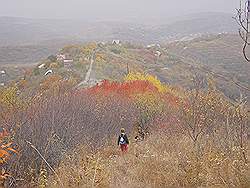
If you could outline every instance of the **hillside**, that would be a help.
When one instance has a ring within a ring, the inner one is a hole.
[[[185,17],[177,19],[174,23],[163,25],[160,26],[155,29],[154,33],[158,36],[160,42],[161,41],[187,40],[191,40],[195,38],[199,37],[205,34],[209,34],[230,33],[235,33],[237,30],[237,24],[235,24],[235,20],[232,19],[233,15],[229,14],[221,13],[199,13],[201,14],[196,14],[186,15]]]
[[[194,72],[200,73],[204,75],[208,74],[209,75],[215,78],[219,88],[230,97],[234,98],[239,95],[239,91],[243,92],[245,95],[249,96],[249,91],[246,90],[250,83],[250,77],[248,73],[250,66],[246,63],[242,57],[241,50],[242,45],[240,40],[237,35],[231,35],[219,34],[221,35],[212,36],[208,37],[198,38],[189,42],[175,43],[171,44],[166,47],[167,52],[181,59],[182,63],[191,66]]]
[[[206,81],[207,88],[201,87],[200,77],[193,77],[193,88],[187,90],[175,84],[169,84],[162,82],[153,75],[142,73],[141,67],[148,61],[147,68],[160,64],[150,50],[139,47],[106,44],[102,46],[93,43],[85,46],[68,46],[62,49],[58,58],[63,58],[67,56],[66,63],[51,56],[32,69],[26,70],[24,78],[0,89],[0,121],[1,125],[0,134],[0,157],[2,172],[0,179],[1,186],[30,187],[48,187],[52,188],[89,187],[169,187],[249,187],[249,159],[248,110],[244,99],[237,102],[233,102],[223,95],[210,80]],[[123,146],[117,136],[123,137],[124,128],[129,141],[125,146],[128,150],[122,151]],[[130,69],[134,71],[129,73],[125,71],[127,61]],[[98,78],[105,78],[109,80],[99,82]],[[126,56],[126,63],[122,61]],[[110,58],[116,61],[110,62]]]
[[[83,42],[88,42],[98,40],[110,40],[118,38],[125,40],[129,40],[142,41],[147,39],[142,36],[142,34],[145,33],[146,26],[138,24],[130,23],[108,22],[97,22],[89,23],[85,21],[77,20],[60,20],[38,19],[25,18],[7,17],[0,17],[0,42],[1,40],[0,46],[7,46],[32,45],[42,43],[49,43],[50,40],[58,42],[70,41],[75,40]]]
[[[72,187],[167,187],[241,187],[249,187],[249,126],[249,106],[247,102],[249,94],[247,88],[249,84],[249,65],[245,63],[240,52],[241,42],[237,35],[224,34],[208,35],[186,41],[167,42],[161,45],[143,45],[123,42],[79,43],[66,46],[35,64],[19,64],[1,65],[0,81],[6,84],[0,86],[0,160],[1,167],[0,186],[12,186],[20,188],[33,187],[65,188]],[[122,152],[118,136],[125,129],[129,142],[128,150]]]
[[[25,18],[5,17],[0,17],[0,64],[26,63],[28,62],[33,63],[54,53],[63,46],[69,44],[79,44],[96,41],[97,42],[109,42],[116,39],[127,42],[142,44],[160,43],[178,40],[190,40],[201,37],[202,35],[224,33],[233,33],[237,32],[237,25],[235,24],[231,14],[219,13],[205,13],[201,14],[195,14],[169,20],[165,23],[161,23],[151,26],[136,23],[116,22],[108,21],[104,22],[95,22],[89,23],[85,21],[77,20],[60,20],[38,19]]]
[[[224,13],[204,13],[202,14],[194,14],[179,18],[174,18],[163,25],[150,26],[136,23],[103,22],[97,22],[89,23],[85,21],[77,20],[57,20],[37,19],[6,17],[0,17],[0,36],[1,46],[7,46],[14,45],[14,46],[40,43],[44,41],[54,40],[59,42],[65,40],[79,40],[83,42],[90,42],[95,40],[102,41],[108,41],[114,39],[118,39],[130,42],[139,42],[144,43],[168,40],[178,39],[191,34],[196,35],[221,33],[225,32],[229,33],[233,33],[237,31],[237,27],[232,18],[233,15]]]
[[[133,45],[129,43],[125,43],[120,45],[114,45],[110,43],[102,44],[89,43],[89,44],[66,46],[56,54],[65,54],[74,62],[65,64],[57,62],[51,62],[45,59],[37,65],[45,63],[45,67],[39,70],[38,75],[30,77],[29,79],[39,81],[44,73],[50,69],[64,77],[68,78],[69,75],[74,75],[79,85],[85,78],[92,60],[93,62],[88,77],[92,84],[98,83],[102,80],[121,80],[128,70],[134,72],[145,72],[157,76],[162,82],[177,86],[181,86],[185,88],[191,88],[193,83],[192,79],[194,75],[198,75],[202,79],[212,78],[215,82],[218,88],[231,99],[237,99],[241,93],[246,96],[249,96],[249,90],[247,89],[250,83],[250,78],[248,72],[250,67],[244,60],[241,54],[241,41],[237,35],[222,34],[218,35],[209,35],[188,41],[168,43],[161,46],[148,48],[141,45]],[[97,50],[96,54],[92,57],[95,47]],[[39,69],[36,67],[33,71]],[[202,87],[206,87],[205,83]],[[161,55],[158,57],[157,53]]]
[[[38,44],[23,45],[13,46],[12,45],[8,46],[0,46],[0,65],[12,64],[12,65],[16,64],[17,65],[28,64],[32,64],[37,63],[43,59],[46,59],[49,55],[54,54],[63,46],[64,46],[70,43],[71,44],[81,44],[81,42],[74,40],[63,40],[59,41],[55,40],[48,40],[50,41],[45,41]]]

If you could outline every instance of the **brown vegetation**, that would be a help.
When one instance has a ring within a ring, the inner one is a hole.
[[[4,184],[20,187],[167,187],[232,187],[248,187],[250,184],[249,179],[248,154],[248,115],[244,99],[234,104],[217,91],[210,80],[208,84],[208,89],[204,89],[200,80],[194,78],[194,89],[189,91],[178,90],[163,84],[153,76],[136,73],[130,73],[123,82],[112,82],[106,81],[92,88],[79,90],[71,90],[75,82],[63,78],[58,75],[50,76],[43,80],[33,96],[24,98],[16,86],[9,87],[1,91],[0,119],[1,125],[10,132],[9,140],[21,149],[18,155],[13,155],[4,168],[11,176]],[[122,155],[116,145],[116,136],[122,126],[126,129],[131,141],[127,155]],[[140,136],[140,140],[134,140],[134,136]]]

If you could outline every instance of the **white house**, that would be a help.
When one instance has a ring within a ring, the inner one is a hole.
[[[53,71],[51,70],[49,70],[45,72],[47,73],[43,74],[46,76],[53,73]]]
[[[151,44],[147,45],[147,48],[155,48],[156,47],[161,48],[161,45],[159,44]]]
[[[37,67],[40,69],[44,67],[45,65],[46,64],[41,64]]]
[[[64,59],[64,61],[62,62],[67,63],[73,63],[74,62],[73,59]]]
[[[0,86],[3,87],[5,86],[5,83],[0,83]]]
[[[112,43],[114,45],[121,45],[121,41],[119,40],[113,40]]]
[[[151,48],[156,46],[156,44],[151,44],[147,45],[147,48]]]
[[[2,75],[7,73],[5,72],[7,71],[2,70],[0,72]]]
[[[156,51],[155,54],[156,57],[159,57],[163,54],[159,51]]]

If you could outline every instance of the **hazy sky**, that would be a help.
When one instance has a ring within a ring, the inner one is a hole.
[[[0,0],[0,16],[10,16],[38,18],[54,18],[81,19],[90,21],[101,20],[111,20],[134,21],[141,21],[145,22],[149,21],[165,19],[172,17],[184,15],[191,13],[204,12],[230,12],[232,13],[239,3],[239,0]]]

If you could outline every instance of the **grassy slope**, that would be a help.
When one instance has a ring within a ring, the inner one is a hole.
[[[233,81],[240,84],[243,86],[248,86],[250,83],[250,77],[247,70],[250,70],[250,65],[246,63],[242,56],[241,49],[242,45],[240,39],[235,35],[219,35],[205,38],[197,39],[189,42],[175,43],[172,44],[167,47],[167,51],[172,54],[182,59],[183,63],[181,64],[188,64],[195,65],[196,69],[203,74],[208,74],[213,76],[218,84],[219,88],[225,92],[229,97],[235,97],[240,94],[237,90],[241,89],[242,92],[249,95],[245,90],[238,87],[232,83],[232,79]]]
[[[208,76],[214,78],[219,89],[225,93],[229,97],[234,99],[240,96],[240,90],[244,95],[249,95],[249,92],[236,85],[233,81],[245,87],[247,87],[250,83],[250,77],[248,73],[250,69],[250,65],[244,62],[241,52],[241,42],[238,36],[234,35],[212,35],[210,36],[198,38],[190,41],[169,43],[165,44],[162,48],[148,49],[141,46],[134,46],[125,44],[121,46],[116,46],[109,44],[101,48],[100,52],[104,59],[95,62],[93,66],[93,70],[91,74],[92,79],[101,80],[105,79],[116,80],[121,80],[126,73],[128,63],[130,71],[135,71],[146,72],[157,76],[163,82],[188,88],[192,86],[192,78],[194,74],[198,74],[205,79]],[[80,79],[80,80],[84,78],[88,68],[89,62],[85,60],[86,54],[81,53],[82,45],[76,45],[68,48],[68,52],[74,60],[74,64],[70,69],[64,68],[55,69],[55,72],[59,73],[64,76],[70,72]],[[156,50],[162,51],[162,55],[158,60],[154,54]],[[37,79],[35,76],[30,79]],[[40,72],[43,74],[45,70]]]
[[[192,83],[192,78],[194,74],[198,74],[205,79],[208,77],[212,77],[215,81],[219,89],[225,93],[229,97],[234,99],[240,96],[240,92],[249,96],[249,92],[242,87],[248,87],[250,83],[250,77],[248,73],[250,69],[250,65],[246,63],[242,56],[241,50],[242,44],[238,36],[236,35],[212,35],[184,42],[177,42],[164,45],[161,49],[129,48],[125,47],[108,47],[104,54],[108,55],[108,60],[104,63],[98,63],[103,69],[96,69],[97,75],[103,75],[99,79],[109,78],[114,79],[121,79],[126,70],[126,64],[128,63],[131,71],[143,71],[157,76],[160,80],[164,82],[189,88]],[[157,60],[153,53],[157,50],[162,51],[162,56]],[[112,48],[118,48],[120,53],[118,54],[111,53]],[[236,83],[242,86],[241,88],[234,83]],[[116,74],[112,74],[111,72],[116,72]]]

